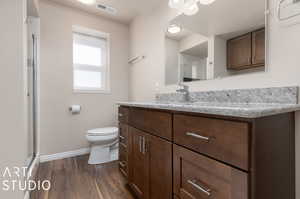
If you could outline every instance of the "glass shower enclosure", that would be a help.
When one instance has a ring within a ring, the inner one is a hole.
[[[37,154],[37,120],[38,120],[37,116],[38,112],[37,113],[38,101],[38,94],[37,96],[38,90],[37,86],[38,84],[38,40],[39,24],[39,20],[34,18],[28,17],[27,36],[27,56],[28,60],[27,69],[27,123],[27,159],[25,165],[26,167],[30,168]]]

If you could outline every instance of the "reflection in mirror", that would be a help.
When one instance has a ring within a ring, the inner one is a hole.
[[[179,33],[171,33],[171,31],[167,31],[165,40],[166,54],[166,85],[179,83],[179,81],[187,82],[203,80],[207,79],[207,69],[208,47],[208,38],[203,36],[184,29],[185,30],[181,29]]]
[[[199,12],[192,16],[187,16],[183,14],[170,21],[166,31],[165,40],[166,59],[165,68],[165,83],[168,85],[183,82],[197,81],[224,77],[234,75],[265,71],[266,50],[265,49],[266,38],[265,33],[265,8],[266,2],[262,0],[241,1],[241,0],[217,0],[209,5],[203,5],[198,2]]]

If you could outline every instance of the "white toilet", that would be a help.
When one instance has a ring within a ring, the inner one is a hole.
[[[108,127],[104,128],[100,128],[89,130],[88,129],[86,137],[89,142],[91,145],[91,150],[89,159],[88,163],[91,164],[100,164],[105,163],[119,159],[118,158],[118,128],[114,127]]]

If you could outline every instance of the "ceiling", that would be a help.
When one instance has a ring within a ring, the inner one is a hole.
[[[182,52],[182,53],[190,55],[195,56],[202,58],[207,58],[208,56],[208,42],[204,42],[202,43],[197,45]]]
[[[148,13],[163,3],[167,3],[169,1],[167,0],[97,0],[97,4],[98,3],[108,6],[114,7],[117,11],[116,15],[112,15],[102,11],[96,8],[96,5],[86,5],[81,3],[76,0],[51,0],[51,1],[68,6],[80,9],[87,12],[112,19],[126,24],[129,24],[132,19],[136,16],[142,14]]]

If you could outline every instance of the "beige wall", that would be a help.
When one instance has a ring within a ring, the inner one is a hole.
[[[165,69],[164,65],[165,61],[165,32],[167,27],[168,21],[177,13],[173,10],[167,9],[165,7],[161,7],[154,10],[151,15],[147,15],[138,17],[134,19],[130,26],[130,37],[131,47],[130,52],[131,56],[145,55],[146,59],[134,64],[130,68],[130,91],[129,95],[131,100],[145,100],[154,99],[154,96],[164,84],[165,80],[164,77]],[[166,4],[164,0],[164,4]]]
[[[268,71],[264,73],[259,73],[229,77],[221,79],[190,83],[191,90],[216,90],[236,88],[245,88],[262,87],[300,85],[300,69],[299,65],[300,61],[299,57],[300,47],[300,25],[288,26],[283,26],[279,24],[275,18],[275,1],[270,1],[270,6],[271,16],[269,21],[270,25],[269,44],[269,62]],[[135,19],[131,25],[131,37],[132,41],[131,52],[133,54],[148,53],[149,55],[145,60],[132,66],[130,76],[130,98],[133,100],[153,100],[156,92],[175,92],[175,86],[163,87],[164,77],[164,33],[162,29],[171,16],[169,8],[165,7],[158,10],[150,16],[141,16]],[[296,138],[297,184],[297,198],[300,199],[300,113],[296,114]],[[159,83],[159,88],[156,87]]]
[[[42,1],[40,5],[41,23],[41,109],[41,142],[40,146],[41,154],[50,154],[68,151],[83,148],[88,146],[85,136],[86,130],[99,127],[117,125],[117,107],[114,102],[128,99],[128,64],[127,66],[129,43],[129,29],[127,26],[79,11],[46,1]],[[111,82],[111,94],[73,94],[72,89],[72,25],[78,25],[104,32],[110,33],[111,43],[111,68],[110,72]],[[80,115],[71,115],[68,109],[71,104],[79,104],[83,107]]]
[[[24,86],[25,66],[24,58],[25,50],[24,50],[26,38],[24,38],[25,27],[23,23],[23,16],[25,13],[23,4],[26,1],[14,0],[0,0],[0,11],[1,15],[6,17],[0,17],[0,25],[2,28],[0,39],[1,46],[0,51],[0,66],[1,70],[0,75],[0,91],[1,95],[0,112],[0,131],[1,135],[0,144],[0,167],[1,175],[0,179],[1,185],[0,194],[0,198],[19,199],[23,198],[23,192],[18,190],[14,191],[4,192],[2,189],[2,177],[3,171],[7,166],[11,169],[16,166],[21,167],[25,166],[26,154],[27,147],[26,146],[27,134],[25,124],[25,98],[26,98]]]

